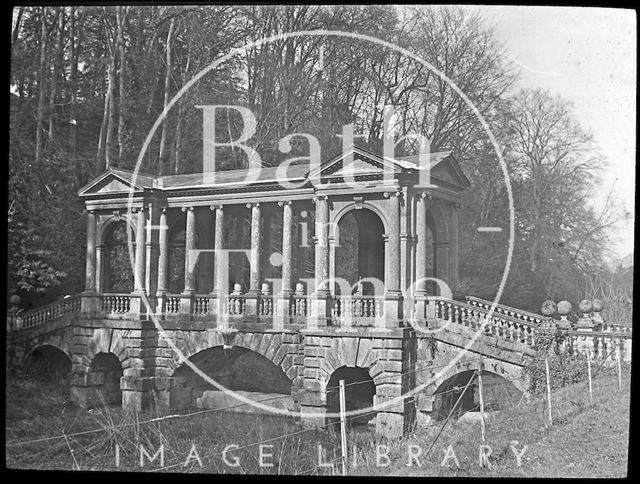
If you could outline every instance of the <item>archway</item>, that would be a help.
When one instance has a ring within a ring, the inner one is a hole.
[[[104,235],[104,269],[101,274],[103,291],[117,293],[129,293],[133,291],[134,285],[134,278],[131,261],[129,254],[129,237],[127,231],[128,223],[123,220],[111,223]],[[135,254],[135,242],[133,242],[133,251]]]
[[[383,237],[384,231],[384,226],[377,214],[368,209],[350,210],[339,219],[335,236],[335,277],[345,279],[352,285],[365,278],[374,278],[384,283],[385,250]],[[370,282],[366,282],[356,289],[361,291],[363,295],[374,295],[374,285]],[[340,287],[336,287],[336,291],[340,292]]]
[[[217,346],[200,351],[188,359],[200,370],[212,379],[229,390],[240,392],[250,399],[254,399],[251,394],[256,394],[256,400],[264,399],[263,394],[282,395],[282,401],[290,401],[292,383],[280,366],[254,351],[240,346],[234,346],[228,350],[221,346]],[[172,394],[171,407],[177,410],[197,406],[198,400],[204,397],[207,402],[201,402],[201,406],[225,406],[225,402],[231,402],[231,405],[240,405],[239,401],[221,391],[192,370],[187,364],[183,363],[174,372],[172,376],[180,379],[176,395]],[[242,411],[254,411],[249,404]]]
[[[58,383],[67,382],[71,372],[72,363],[70,357],[62,350],[56,346],[48,345],[43,345],[37,347],[31,351],[27,358],[25,365],[25,376],[40,380],[45,380]]]
[[[497,411],[508,407],[518,402],[523,393],[506,379],[498,374],[483,370],[482,375],[484,408],[486,412]],[[433,414],[436,421],[447,417],[463,392],[466,385],[473,377],[477,370],[465,370],[444,381],[434,393]],[[478,378],[476,376],[465,392],[452,414],[452,418],[458,418],[470,411],[478,411],[480,406]]]
[[[119,360],[115,354],[102,352],[97,354],[91,362],[89,369],[88,378],[91,388],[87,400],[87,408],[103,405],[120,405],[122,402],[122,393],[120,385],[120,380],[123,375],[123,369]]]
[[[353,367],[343,366],[333,372],[327,384],[327,412],[332,413],[340,413],[339,388],[340,379],[345,381],[345,403],[347,412],[364,409],[373,409],[373,399],[376,392],[376,385],[366,369],[359,367]],[[348,427],[355,427],[367,425],[371,421],[375,419],[377,413],[373,411],[353,416],[347,418]],[[330,417],[329,422],[334,424],[339,423],[339,418]]]

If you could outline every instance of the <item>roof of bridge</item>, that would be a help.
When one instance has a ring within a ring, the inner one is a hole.
[[[353,147],[311,169],[308,164],[293,164],[289,166],[265,167],[258,169],[239,169],[220,171],[213,173],[199,173],[157,176],[125,170],[111,168],[80,189],[78,193],[82,196],[129,193],[132,189],[137,192],[146,189],[171,190],[209,188],[240,189],[250,185],[276,185],[282,180],[303,182],[318,176],[323,177],[338,178],[346,176],[379,176],[384,168],[389,169],[394,173],[410,173],[417,174],[421,169],[419,165],[419,155],[392,158],[382,157],[360,147]],[[459,189],[467,188],[471,184],[450,152],[429,153],[428,158],[433,183],[437,185],[443,182]]]

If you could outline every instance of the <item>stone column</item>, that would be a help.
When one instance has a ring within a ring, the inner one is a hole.
[[[224,216],[223,205],[218,204],[209,206],[215,214],[214,251],[214,270],[213,287],[209,304],[209,312],[214,315],[216,321],[220,321],[219,316],[222,312],[225,299],[229,293],[228,288],[228,258],[221,252],[224,248]]]
[[[400,287],[400,273],[401,269],[400,252],[400,198],[402,194],[399,190],[394,192],[385,192],[384,196],[389,199],[389,208],[388,212],[389,226],[389,232],[386,236],[385,260],[385,314],[384,321],[386,327],[397,327],[397,323],[402,317],[402,295]]]
[[[282,285],[283,297],[290,297],[293,291],[292,280],[292,232],[293,226],[292,205],[292,201],[282,201],[278,204],[283,207],[283,231],[282,254]]]
[[[250,285],[248,294],[254,296],[258,295],[260,293],[261,273],[260,267],[261,257],[261,248],[260,244],[261,234],[261,211],[259,203],[248,203],[246,207],[251,209],[251,242],[250,265]]]
[[[428,236],[427,213],[428,206],[432,197],[426,193],[419,193],[416,197],[416,227],[417,245],[416,243],[415,300],[414,316],[418,321],[427,317],[427,298],[426,281],[420,281],[428,276],[427,259],[427,240]]]
[[[104,256],[104,245],[96,245],[96,271],[95,269],[96,277],[96,285],[95,289],[97,294],[101,294],[103,287],[103,278]]]
[[[449,222],[450,243],[449,256],[449,284],[451,289],[455,292],[459,278],[459,213],[460,203],[452,203],[449,208],[450,215]]]
[[[195,273],[195,264],[193,264],[191,259],[195,256],[191,253],[195,248],[195,214],[194,207],[183,207],[181,211],[186,212],[185,252],[185,263],[184,288],[183,293],[191,295],[195,293],[194,277]]]
[[[400,294],[400,205],[400,200],[401,192],[385,192],[385,197],[389,198],[390,202],[389,215],[389,232],[387,235],[388,240],[386,250],[385,285],[386,294]]]
[[[140,294],[144,293],[144,284],[145,276],[144,272],[145,264],[146,242],[146,216],[144,207],[140,207],[137,211],[136,226],[136,237],[135,260],[134,283],[134,291],[136,294]]]
[[[221,252],[223,250],[224,240],[224,216],[223,205],[218,204],[210,207],[215,213],[214,255],[214,278],[212,294],[221,294],[226,295],[227,290],[225,290],[225,280],[228,276],[227,271],[228,268],[224,267],[222,262],[223,256]]]
[[[424,193],[417,194],[416,223],[417,240],[416,257],[416,281],[428,277],[427,258],[427,241],[428,237],[427,212],[428,206],[431,199],[431,195]],[[426,294],[426,282],[416,283],[416,294]]]
[[[245,314],[256,318],[258,313],[258,301],[261,291],[261,214],[260,203],[248,203],[246,206],[251,209],[251,235],[250,264],[250,283],[245,302]]]
[[[320,195],[313,198],[316,205],[316,216],[315,237],[316,241],[315,254],[315,276],[316,294],[320,296],[326,296],[328,293],[328,284],[329,272],[328,268],[329,256],[329,240],[328,233],[329,215],[328,198],[324,195]]]
[[[292,280],[293,256],[293,210],[291,201],[286,200],[278,202],[279,206],[283,207],[283,228],[282,233],[283,237],[282,244],[282,265],[281,288],[282,294],[279,296],[273,291],[276,298],[276,310],[273,319],[273,329],[280,329],[290,321],[289,316],[290,312],[291,298],[293,293]]]
[[[86,264],[85,293],[96,293],[96,232],[97,228],[95,211],[91,210],[87,212],[87,239]]]
[[[161,297],[168,292],[168,259],[169,255],[168,238],[168,228],[166,208],[162,208],[160,213],[159,242],[158,271],[157,296]]]
[[[328,320],[330,316],[330,295],[328,283],[329,275],[329,204],[327,195],[318,195],[313,198],[316,205],[315,216],[315,290],[314,297],[311,303],[311,318],[309,318],[309,327],[326,326]]]

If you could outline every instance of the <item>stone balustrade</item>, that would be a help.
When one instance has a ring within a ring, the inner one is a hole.
[[[519,342],[531,346],[535,346],[535,329],[538,325],[533,322],[495,311],[491,313],[484,305],[474,305],[447,299],[433,299],[436,320],[440,321],[440,325],[453,324],[464,326],[474,331],[478,330],[484,325],[486,335],[495,336],[510,342]]]
[[[102,294],[99,296],[100,302],[100,309],[103,314],[126,314],[131,312],[131,294]]]
[[[514,318],[520,319],[528,323],[538,325],[552,318],[545,316],[500,304],[495,304],[494,312],[496,313]],[[472,296],[467,296],[466,298],[467,304],[488,310],[493,306],[493,302]]]
[[[617,361],[619,351],[623,361],[631,361],[632,338],[630,333],[617,332],[600,332],[573,330],[563,332],[565,337],[562,346],[562,350],[586,355],[589,350],[593,359],[607,359],[612,362]]]
[[[356,295],[350,295],[346,296],[338,296],[333,299],[331,309],[331,315],[335,326],[340,326],[342,322],[352,324],[350,325],[369,326],[374,325],[376,318],[380,318],[384,317],[384,298],[372,296]]]
[[[15,311],[9,313],[8,318],[8,329],[18,331],[35,327],[57,319],[66,314],[79,312],[81,308],[81,299],[79,295],[75,295],[46,305],[32,310],[19,312]]]

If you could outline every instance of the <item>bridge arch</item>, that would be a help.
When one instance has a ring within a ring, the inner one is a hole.
[[[376,412],[373,411],[374,399],[376,392],[376,385],[368,370],[364,368],[356,366],[342,366],[333,372],[330,376],[327,383],[326,392],[327,412],[332,413],[340,413],[339,392],[339,386],[340,380],[344,380],[345,384],[345,404],[347,412],[368,409],[371,411],[361,415],[355,415],[347,419],[350,426],[366,425],[370,421],[376,417]],[[331,418],[329,423],[337,423],[339,418]]]
[[[48,377],[48,379],[57,380],[61,378],[65,378],[71,375],[72,361],[70,353],[61,347],[57,345],[49,343],[42,343],[33,347],[24,355],[22,367],[25,375],[40,378]]]
[[[247,333],[239,331],[234,338],[233,345],[250,350],[262,356],[281,369],[294,384],[298,383],[298,371],[293,358],[297,353],[296,345],[285,343],[282,333]],[[177,348],[187,360],[198,353],[213,347],[222,346],[224,342],[219,332],[210,332],[208,337],[203,337],[202,332],[184,332],[181,338],[173,340]],[[173,358],[169,366],[170,374],[185,362],[180,359],[178,354],[174,352]]]
[[[122,402],[121,378],[124,373],[123,367],[118,356],[110,352],[98,352],[91,360],[88,370],[87,377],[90,390],[87,400],[87,407],[91,407],[98,406],[102,404],[111,405],[120,405]]]
[[[468,361],[446,371],[431,383],[426,389],[424,394],[431,397],[433,414],[438,419],[446,417],[469,381],[473,379],[455,411],[454,417],[458,417],[468,411],[479,408],[478,385],[478,377],[473,375],[477,372],[477,361]],[[483,384],[483,397],[486,411],[498,410],[518,401],[527,391],[526,384],[523,378],[512,372],[499,374],[502,368],[495,361],[493,365],[486,365],[482,372]]]
[[[235,345],[231,348],[227,349],[221,345],[207,348],[190,356],[189,360],[196,365],[198,369],[229,390],[268,393],[291,394],[292,381],[280,367],[264,356],[243,346]],[[174,370],[172,377],[184,377],[188,382],[188,386],[197,388],[201,391],[218,391],[215,387],[195,373],[188,364],[184,363]]]

